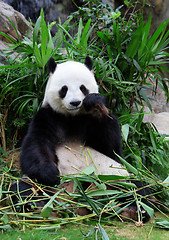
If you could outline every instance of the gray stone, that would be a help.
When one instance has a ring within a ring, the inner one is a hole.
[[[18,40],[18,37],[16,32],[12,25],[9,21],[8,18],[12,21],[16,28],[20,37],[22,38],[26,33],[31,26],[30,24],[21,13],[18,12],[12,7],[0,0],[0,32],[2,32],[12,37],[13,39]],[[1,34],[0,36],[0,40],[2,40],[6,42],[6,40]]]
[[[0,32],[4,33],[16,41],[18,40],[18,34],[19,36],[19,38],[22,40],[24,36],[27,32],[29,29],[31,32],[32,28],[31,25],[25,18],[22,14],[18,12],[12,7],[0,0]],[[9,42],[4,36],[0,35],[0,53],[4,53],[3,52],[2,50],[8,48],[8,42]],[[1,54],[0,62],[3,63],[1,62],[5,63],[6,57],[5,57],[2,55]],[[12,21],[16,28],[17,30],[17,34],[16,32],[14,28],[8,19],[9,19]],[[14,58],[15,58],[17,54],[13,54],[9,56],[13,59]]]
[[[169,135],[169,112],[162,112],[160,113],[155,113],[145,114],[144,119],[145,122],[149,122],[154,124],[156,127],[159,133],[164,134],[165,134]],[[169,140],[169,137],[166,138]]]

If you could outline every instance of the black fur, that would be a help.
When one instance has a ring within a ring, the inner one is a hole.
[[[59,183],[59,172],[57,168],[58,159],[55,154],[55,150],[60,144],[64,144],[67,140],[71,140],[75,137],[87,145],[115,160],[120,162],[114,152],[115,152],[122,157],[121,146],[121,141],[120,128],[116,117],[110,114],[108,115],[103,115],[101,119],[98,119],[87,112],[88,111],[96,108],[98,104],[105,105],[104,97],[99,94],[88,94],[84,100],[84,108],[87,109],[86,113],[73,116],[70,115],[66,116],[63,114],[55,112],[50,106],[42,107],[36,114],[31,123],[26,137],[23,142],[20,160],[22,172],[33,179],[37,179],[38,182],[43,184],[53,186]]]
[[[85,96],[89,94],[89,90],[83,85],[82,86],[81,84],[80,89]]]
[[[85,63],[84,63],[89,70],[91,71],[93,68],[93,63],[92,59],[88,56],[86,56]]]
[[[142,202],[151,208],[154,208],[151,202],[151,193],[152,195],[150,188],[146,186],[147,185],[143,182],[142,182],[135,180],[130,181],[135,184],[137,188],[136,189],[135,191],[137,192],[138,196],[141,196],[141,202]],[[144,210],[142,206],[139,206],[139,210],[135,202],[128,206],[130,207],[124,208],[124,212],[126,212],[128,216],[128,213],[130,216],[130,219],[133,220],[138,221],[138,210],[141,217],[142,222],[144,223],[150,220],[150,217],[148,213]],[[119,198],[118,201],[121,202],[121,207],[123,207],[123,203],[124,201],[126,205],[126,202],[131,200],[131,199],[135,198],[135,196],[131,196],[127,198]],[[132,213],[132,215],[130,215],[130,213],[131,211]],[[123,215],[123,210],[121,214]],[[127,220],[125,217],[123,218]]]
[[[57,65],[54,59],[52,57],[49,59],[48,66],[49,73],[54,73],[55,70]]]
[[[64,85],[59,92],[60,99],[61,97],[62,99],[66,96],[68,89],[69,88],[65,85]]]

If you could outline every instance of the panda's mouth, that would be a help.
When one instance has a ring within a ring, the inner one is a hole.
[[[77,107],[73,108],[67,108],[67,110],[73,112],[73,111],[77,111],[81,109],[81,107]]]

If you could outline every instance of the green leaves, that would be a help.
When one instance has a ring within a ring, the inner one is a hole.
[[[100,224],[98,224],[99,231],[102,237],[102,240],[109,240],[109,238],[107,234],[103,228],[102,228]]]
[[[121,128],[122,134],[122,135],[125,141],[127,142],[128,137],[129,133],[129,124],[125,124],[123,125],[122,126],[122,130]]]
[[[105,240],[109,240],[109,238],[106,232],[102,227],[100,224],[100,222],[96,227],[91,230],[86,234],[85,235],[82,231],[83,236],[86,238],[87,238],[95,234],[95,239],[98,240],[100,239]],[[98,233],[100,233],[99,236],[100,234],[101,238],[99,237],[98,239]]]
[[[161,219],[155,219],[155,221],[156,227],[157,227],[169,230],[169,221]]]
[[[148,78],[152,84],[157,85],[159,80],[162,84],[161,85],[166,93],[167,97],[169,94],[165,82],[158,74],[163,71],[164,67],[161,65],[168,62],[168,55],[167,51],[169,42],[168,37],[169,33],[166,29],[168,21],[164,22],[157,28],[153,34],[150,33],[150,28],[152,19],[151,14],[147,23],[137,20],[137,23],[127,22],[114,19],[112,26],[112,31],[103,28],[103,29],[97,32],[98,37],[100,40],[101,44],[104,44],[104,48],[106,52],[101,52],[106,59],[105,63],[107,67],[107,73],[110,69],[111,74],[114,73],[113,76],[109,76],[109,85],[107,82],[107,75],[103,81],[104,83],[109,90],[110,95],[118,95],[119,98],[115,97],[120,106],[121,104],[121,108],[130,108],[134,106],[134,104],[141,105],[146,103],[150,110],[152,110],[150,102],[145,92],[145,85],[147,87]],[[128,84],[121,85],[124,80],[129,83]],[[107,62],[112,64],[108,66]],[[116,94],[117,90],[119,94]]]
[[[64,27],[64,26],[59,25],[58,27],[68,36],[71,43],[64,37],[64,42],[67,47],[66,46],[67,51],[67,55],[68,54],[71,59],[73,54],[75,58],[76,54],[87,55],[88,49],[88,44],[90,36],[94,27],[94,24],[91,28],[91,19],[87,19],[89,20],[85,23],[87,24],[83,24],[82,18],[80,18],[78,26],[78,30],[77,34],[73,37],[71,35]]]
[[[49,26],[48,28],[44,19],[44,15],[43,10],[41,10],[41,14],[39,18],[37,20],[34,28],[33,35],[33,50],[35,58],[37,62],[40,67],[44,68],[46,64],[51,56],[53,51],[53,42],[50,31]],[[41,39],[41,43],[37,43],[39,42],[39,38]]]
[[[61,190],[55,193],[45,205],[42,210],[41,213],[42,217],[45,219],[49,218],[50,215],[53,209],[53,203],[55,199],[63,190],[62,188]],[[49,197],[51,196],[48,196],[45,192],[44,194],[45,196]]]
[[[140,201],[137,202],[143,207],[145,211],[149,214],[150,218],[153,218],[154,216],[154,209],[150,207],[144,203]]]
[[[125,55],[129,58],[134,58],[138,51],[138,50],[140,47],[141,42],[142,38],[142,26],[139,26],[137,30],[135,31],[131,37],[129,44],[127,45],[127,49],[125,53]]]
[[[139,175],[139,174],[138,170],[134,167],[121,157],[118,155],[117,155],[123,164],[127,169],[127,170],[137,176]]]

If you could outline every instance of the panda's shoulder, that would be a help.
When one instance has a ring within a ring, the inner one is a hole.
[[[30,124],[29,129],[35,128],[37,129],[41,129],[41,130],[45,129],[49,127],[51,128],[55,128],[56,124],[56,122],[62,122],[64,117],[63,115],[58,113],[52,109],[48,104],[47,106],[43,107],[40,108],[35,115],[32,120]]]

